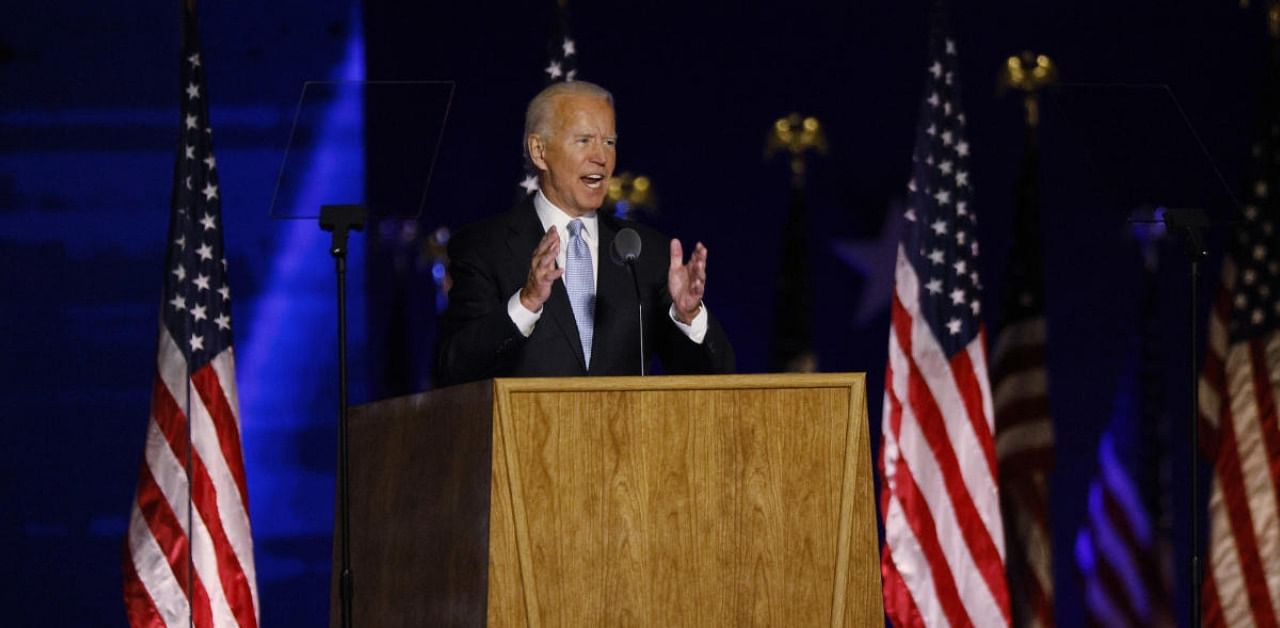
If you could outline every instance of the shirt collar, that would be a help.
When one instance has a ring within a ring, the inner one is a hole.
[[[563,237],[567,237],[568,225],[574,218],[547,199],[542,190],[536,192],[533,202],[539,219],[544,230],[554,224]],[[598,232],[598,212],[594,212],[581,217],[583,224],[583,237],[589,241],[596,241]]]

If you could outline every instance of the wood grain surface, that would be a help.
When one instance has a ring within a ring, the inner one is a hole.
[[[881,626],[880,583],[863,375],[852,374],[496,380],[489,552],[488,624],[494,626]]]

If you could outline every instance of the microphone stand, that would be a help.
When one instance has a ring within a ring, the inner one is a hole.
[[[644,334],[643,303],[641,297],[637,274],[634,267],[636,258],[632,257],[626,260],[626,265],[633,281],[633,285],[637,301],[639,316],[639,322],[638,326],[639,334],[640,362],[640,376],[646,376],[646,368]]]
[[[342,627],[348,628],[352,627],[352,580],[350,546],[349,461],[346,341],[346,308],[345,293],[346,257],[349,230],[363,230],[367,216],[367,209],[360,205],[325,205],[321,207],[320,220],[321,229],[332,233],[330,252],[334,258],[337,281],[338,326],[339,398],[339,504],[341,528],[341,545],[340,588]]]

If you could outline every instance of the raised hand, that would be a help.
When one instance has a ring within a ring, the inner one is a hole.
[[[519,296],[522,306],[531,312],[538,312],[549,297],[553,282],[564,274],[564,269],[555,267],[560,245],[560,237],[555,227],[551,225],[534,250],[531,260],[529,274]]]
[[[689,325],[700,310],[706,283],[707,248],[700,242],[697,243],[688,263],[684,263],[681,243],[676,239],[672,239],[670,245],[670,259],[668,275],[668,291],[673,301],[677,319]]]

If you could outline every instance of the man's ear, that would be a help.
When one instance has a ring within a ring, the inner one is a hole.
[[[531,134],[526,139],[528,152],[530,160],[537,170],[544,171],[548,169],[546,164],[545,153],[546,146],[540,135],[535,134]]]

